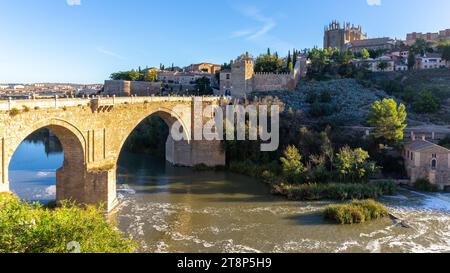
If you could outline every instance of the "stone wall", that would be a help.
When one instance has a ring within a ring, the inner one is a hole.
[[[253,91],[265,92],[277,90],[287,90],[288,88],[288,84],[292,76],[288,73],[279,74],[269,73],[255,73],[253,77]]]
[[[160,93],[161,89],[161,84],[158,82],[131,81],[126,81],[106,80],[104,86],[104,95],[108,95],[125,96],[137,95],[138,96],[147,96],[156,95]]]

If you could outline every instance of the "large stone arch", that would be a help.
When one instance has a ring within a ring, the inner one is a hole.
[[[16,137],[10,138],[7,142],[8,150],[6,154],[6,165],[8,167],[4,175],[7,182],[8,180],[8,171],[10,162],[15,152],[21,143],[30,135],[40,129],[47,128],[58,138],[62,145],[64,153],[64,159],[63,166],[57,170],[56,180],[57,200],[59,201],[68,199],[78,202],[84,202],[85,188],[85,180],[83,176],[86,169],[85,151],[86,143],[84,136],[78,128],[72,124],[62,119],[49,119],[34,123],[30,126],[25,126],[18,130]]]
[[[153,116],[156,116],[162,119],[167,125],[169,129],[169,136],[166,142],[166,147],[172,147],[175,145],[188,147],[190,143],[191,130],[191,126],[190,121],[186,121],[182,116],[168,108],[161,107],[159,108],[150,110],[143,113],[139,118],[132,121],[121,140],[119,145],[117,149],[116,165],[119,158],[122,150],[127,140],[135,129],[146,119]],[[172,127],[175,122],[179,122],[182,128],[184,136],[185,141],[181,141],[175,142],[172,138],[170,132]],[[166,151],[166,159],[170,162],[174,163],[172,153]]]

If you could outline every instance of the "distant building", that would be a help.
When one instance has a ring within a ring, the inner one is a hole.
[[[9,85],[0,85],[0,90],[4,90],[9,89]]]
[[[416,140],[413,135],[411,142],[405,145],[403,155],[407,172],[411,180],[411,183],[415,183],[418,179],[427,178],[431,183],[436,185],[443,189],[450,187],[450,150],[428,141],[424,137],[420,140]]]
[[[189,72],[167,71],[159,71],[158,74],[158,78],[161,82],[170,84],[187,85],[194,85],[196,81],[197,80],[203,78],[208,78],[211,82],[213,79],[213,74],[208,73],[204,72]]]
[[[185,68],[187,69],[184,69],[188,72],[202,72],[211,74],[215,74],[221,70],[221,65],[217,64],[205,63],[201,63],[199,64],[193,64]]]
[[[102,94],[106,95],[125,96],[130,96],[134,95],[141,96],[147,96],[156,95],[161,92],[161,84],[158,82],[133,81],[113,80],[106,80],[104,85],[104,89]]]
[[[343,27],[341,27],[340,22],[334,21],[325,27],[324,38],[324,48],[336,48],[342,51],[346,50],[349,43],[356,41],[365,40],[368,38],[367,34],[363,32],[361,26],[355,26],[345,22]]]
[[[422,39],[428,42],[432,43],[437,42],[441,40],[442,41],[450,40],[450,29],[445,29],[447,30],[442,30],[438,32],[433,33],[429,32],[430,33],[424,33],[418,32],[408,33],[406,39],[406,43],[409,45],[413,45],[418,39]]]
[[[14,85],[13,84],[12,89],[17,90],[21,90],[25,89],[25,86],[23,85]]]
[[[291,73],[254,73],[254,61],[252,57],[244,54],[232,63],[231,70],[220,71],[220,95],[228,95],[239,98],[245,98],[250,92],[264,92],[282,90],[292,90],[296,88],[300,78],[305,75],[307,63],[306,58],[302,57],[298,58],[295,66]]]
[[[365,68],[373,72],[391,72],[395,70],[395,63],[390,56],[381,56],[381,57],[374,59],[370,58],[361,60],[357,59],[353,61],[356,67],[361,68]],[[383,68],[381,64],[385,62],[385,67]]]
[[[416,57],[416,64],[415,68],[418,69],[433,69],[446,67],[446,61],[442,59],[442,58],[441,54],[437,53],[428,53],[423,56],[420,56]]]
[[[371,50],[385,50],[389,51],[393,50],[396,46],[397,42],[397,40],[386,37],[382,38],[378,38],[361,40],[357,40],[350,42],[346,44],[347,48],[353,51],[354,52],[359,52],[364,49]]]

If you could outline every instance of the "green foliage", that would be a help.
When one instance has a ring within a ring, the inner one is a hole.
[[[423,56],[427,53],[429,53],[433,52],[432,44],[423,39],[418,39],[415,43],[415,44],[411,46],[409,51],[413,53],[414,54],[418,54],[422,56]]]
[[[429,114],[435,113],[439,111],[441,108],[441,104],[440,100],[436,97],[429,91],[424,91],[420,93],[418,98],[416,98],[413,104],[413,109],[416,113]]]
[[[419,191],[426,192],[438,192],[439,190],[439,189],[436,185],[432,184],[431,184],[429,180],[424,178],[423,178],[416,180],[416,182],[414,184],[414,188]]]
[[[158,80],[157,71],[156,69],[147,69],[145,70],[144,70],[142,74],[143,74],[143,80],[146,81],[152,81],[156,82]]]
[[[450,135],[447,135],[446,137],[439,142],[439,145],[444,147],[448,149],[450,149]]]
[[[290,182],[294,182],[300,180],[306,169],[305,168],[302,162],[302,158],[298,149],[295,146],[291,145],[286,148],[284,152],[284,156],[280,158],[282,166],[282,172],[284,177]]]
[[[370,52],[366,49],[365,48],[361,50],[360,55],[361,53],[361,57],[362,59],[366,59],[370,58]]]
[[[369,177],[377,172],[378,170],[374,162],[368,162],[369,156],[368,152],[360,148],[358,148],[353,150],[346,146],[341,148],[339,152],[336,156],[335,164],[334,165],[340,177],[341,181],[349,181],[355,183],[360,182],[367,181]]]
[[[234,161],[230,163],[229,170],[236,173],[256,178],[261,179],[265,182],[269,184],[277,182],[277,175],[280,170],[277,162],[274,162],[266,164],[256,164],[250,161]]]
[[[352,203],[348,204],[331,205],[327,206],[324,212],[325,219],[333,220],[339,224],[361,224],[371,220],[375,220],[389,216],[389,213],[386,207],[379,203],[373,200],[364,200],[362,201],[353,201]]]
[[[124,149],[129,152],[136,153],[144,153],[151,154],[157,157],[165,157],[165,143],[169,134],[169,129],[165,122],[160,118],[155,116],[151,116],[143,121],[131,134],[126,141],[124,145]]]
[[[413,70],[416,64],[416,56],[414,52],[410,51],[408,57],[408,68],[409,70]]]
[[[83,209],[65,202],[61,207],[54,210],[47,209],[37,204],[22,203],[18,198],[10,194],[0,194],[0,253],[67,253],[71,251],[68,247],[69,242],[79,242],[82,253],[117,253],[134,252],[137,245],[130,240],[123,237],[122,233],[117,230],[112,224],[108,223],[103,214],[97,208],[89,206]]]
[[[442,59],[448,62],[450,62],[450,45],[446,45],[448,46],[444,46],[442,50]]]
[[[110,78],[113,80],[118,80],[133,81],[137,81],[141,79],[142,75],[137,71],[133,69],[134,70],[126,71],[122,71],[111,74]]]
[[[368,121],[369,125],[376,128],[373,135],[376,139],[382,142],[391,143],[396,143],[404,139],[404,130],[407,126],[405,122],[407,117],[406,108],[404,104],[397,105],[394,99],[384,99],[381,101],[377,101],[373,103],[370,111],[368,117]]]
[[[255,72],[261,72],[276,73],[289,72],[288,68],[288,64],[284,64],[284,60],[280,58],[277,53],[273,54],[270,53],[270,49],[268,49],[267,53],[261,55],[257,57],[254,68]]]
[[[195,85],[196,95],[202,96],[205,95],[213,95],[213,89],[211,88],[210,79],[205,77],[198,79],[195,81]]]
[[[290,200],[299,201],[339,200],[340,201],[355,199],[377,198],[383,195],[395,195],[397,190],[397,185],[391,181],[386,181],[384,182],[376,182],[360,184],[348,183],[328,183],[298,184],[280,183],[272,185],[272,193],[285,196]]]

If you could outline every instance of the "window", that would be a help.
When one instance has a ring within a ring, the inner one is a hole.
[[[230,74],[226,74],[226,79],[229,80],[230,78]]]
[[[437,161],[434,157],[434,159],[432,159],[431,164],[431,168],[432,170],[436,170],[437,166]]]

